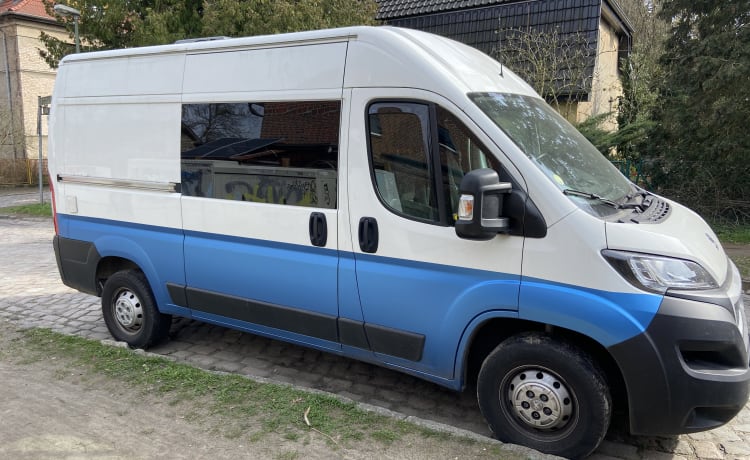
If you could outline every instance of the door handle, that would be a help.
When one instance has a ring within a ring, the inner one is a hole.
[[[310,215],[309,224],[309,231],[311,244],[320,247],[324,247],[327,242],[327,223],[325,214],[318,212],[314,212]]]
[[[376,253],[378,246],[378,227],[376,219],[372,217],[362,217],[359,222],[358,232],[359,240],[359,244],[362,251],[368,253]]]

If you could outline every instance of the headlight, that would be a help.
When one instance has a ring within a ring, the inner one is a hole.
[[[612,266],[630,282],[640,288],[653,292],[664,293],[670,288],[688,290],[701,290],[717,288],[718,284],[708,272],[698,264],[687,260],[611,250],[605,250],[601,252]]]

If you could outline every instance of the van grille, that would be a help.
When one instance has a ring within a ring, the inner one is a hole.
[[[671,207],[669,203],[657,197],[650,196],[645,199],[643,204],[647,208],[643,212],[636,214],[629,218],[619,221],[622,222],[628,222],[640,224],[651,224],[658,223],[665,219],[671,213]]]

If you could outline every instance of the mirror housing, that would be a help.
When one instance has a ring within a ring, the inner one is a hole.
[[[459,201],[458,218],[455,224],[456,233],[460,238],[476,240],[488,240],[493,238],[499,233],[507,233],[510,229],[510,219],[503,216],[503,205],[504,195],[511,192],[511,184],[507,182],[500,182],[497,172],[488,168],[484,168],[471,171],[464,176],[459,187],[461,195]]]

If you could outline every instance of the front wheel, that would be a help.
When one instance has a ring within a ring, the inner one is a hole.
[[[116,340],[123,341],[136,348],[145,348],[165,338],[171,325],[171,316],[159,313],[150,287],[142,272],[135,270],[128,270],[118,272],[109,277],[105,283],[102,292],[102,310],[105,323],[111,334]]]
[[[572,344],[538,333],[524,333],[510,338],[501,343],[485,360],[480,371],[477,384],[478,402],[482,413],[499,440],[527,446],[546,453],[572,458],[582,458],[595,450],[607,432],[611,416],[611,398],[603,375],[590,357]]]

